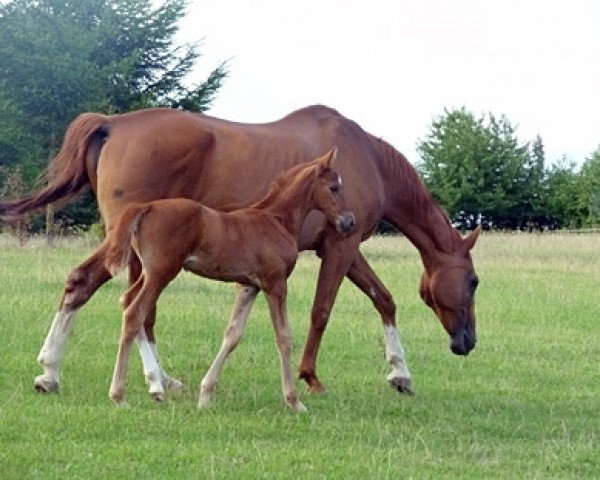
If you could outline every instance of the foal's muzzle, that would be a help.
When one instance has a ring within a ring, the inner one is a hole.
[[[356,224],[356,220],[352,212],[344,212],[338,217],[337,224],[337,229],[342,233],[350,233],[354,228]]]

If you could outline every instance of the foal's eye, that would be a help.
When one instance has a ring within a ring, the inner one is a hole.
[[[479,283],[479,279],[477,277],[473,277],[472,279],[471,277],[470,283],[471,289],[474,291],[477,287]]]
[[[335,184],[330,186],[330,191],[333,193],[337,193],[339,190],[339,185],[337,184]]]

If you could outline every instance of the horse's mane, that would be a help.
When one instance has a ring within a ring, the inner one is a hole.
[[[380,147],[385,165],[385,170],[388,174],[390,179],[399,180],[401,184],[394,186],[401,189],[404,196],[409,199],[411,215],[431,220],[435,217],[441,217],[442,222],[429,222],[434,225],[433,238],[438,249],[442,251],[452,251],[461,239],[460,235],[451,224],[448,214],[438,203],[427,188],[415,167],[411,164],[404,155],[383,139],[373,137]]]

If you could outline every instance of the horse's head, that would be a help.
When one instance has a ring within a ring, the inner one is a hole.
[[[480,232],[479,228],[470,235],[462,240],[462,244],[453,254],[443,253],[430,265],[426,265],[426,270],[422,276],[420,284],[420,295],[423,300],[436,314],[450,336],[450,348],[453,353],[459,355],[466,355],[474,348],[476,341],[476,323],[474,309],[474,294],[479,281],[473,267],[470,252]]]
[[[346,234],[350,233],[354,228],[356,222],[354,214],[349,210],[342,186],[342,180],[338,173],[332,168],[332,164],[337,154],[337,148],[334,148],[323,156],[315,160],[317,180],[314,192],[314,199],[316,208],[322,212],[330,223],[335,226],[338,232]]]

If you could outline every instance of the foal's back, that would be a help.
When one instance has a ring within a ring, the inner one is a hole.
[[[142,263],[143,269],[149,274],[162,274],[183,268],[199,275],[219,280],[253,284],[260,287],[268,272],[287,276],[293,267],[297,256],[297,245],[294,238],[282,225],[264,211],[256,209],[244,209],[226,213],[220,212],[188,199],[163,199],[139,206],[141,213],[133,239],[132,245]]]

